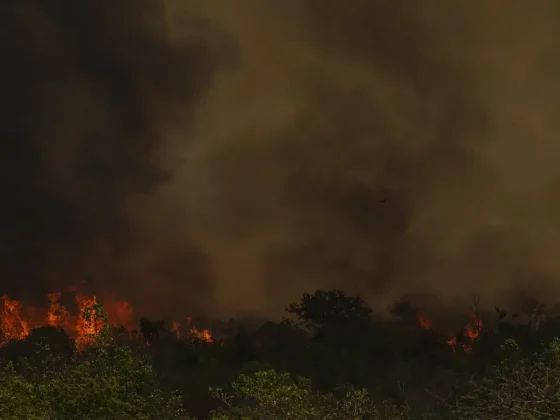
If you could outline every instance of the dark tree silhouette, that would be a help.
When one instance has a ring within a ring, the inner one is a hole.
[[[156,340],[160,337],[160,333],[166,332],[163,320],[155,321],[151,321],[146,318],[140,318],[140,328],[144,341],[148,342],[152,342]]]
[[[291,314],[296,316],[296,325],[317,332],[342,327],[365,327],[371,323],[372,309],[359,297],[347,296],[342,290],[317,290],[314,294],[305,293],[299,302],[290,304],[286,307],[286,311]]]

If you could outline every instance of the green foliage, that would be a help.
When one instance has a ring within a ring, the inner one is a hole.
[[[273,370],[268,370],[249,375],[242,375],[232,384],[233,394],[229,395],[218,389],[211,390],[215,396],[222,401],[225,407],[212,413],[211,420],[329,420],[403,420],[408,418],[404,410],[385,404],[382,409],[378,409],[370,398],[365,390],[348,390],[342,398],[337,398],[332,394],[325,394],[314,391],[308,379],[300,377],[294,379],[288,373],[278,373]]]
[[[34,384],[30,382],[16,371],[12,363],[10,362],[0,370],[0,417],[4,420],[18,420],[22,419],[37,420],[51,420],[48,413],[49,407],[44,398],[39,395]]]
[[[16,369],[10,361],[0,370],[0,420],[66,420],[81,419],[149,420],[188,419],[186,412],[182,408],[180,395],[167,396],[161,391],[154,371],[146,361],[127,347],[109,346],[110,340],[109,330],[100,329],[100,333],[96,338],[99,346],[88,348],[68,360],[52,356],[49,345],[38,348],[36,359],[42,360],[40,365],[23,360],[19,362],[20,369]],[[86,319],[103,321],[104,310],[100,307],[94,307],[85,311]]]
[[[413,311],[409,313],[411,322],[371,320],[371,310],[358,298],[350,297],[339,291],[317,291],[287,308],[295,317],[297,325],[266,323],[255,333],[240,328],[236,337],[213,344],[178,340],[165,332],[163,321],[142,323],[149,346],[136,341],[129,346],[117,346],[101,304],[84,309],[82,316],[92,334],[76,346],[63,330],[51,327],[36,328],[25,340],[15,340],[0,348],[0,420],[136,419],[153,420],[188,419],[183,403],[200,419],[221,420],[484,420],[496,419],[537,420],[560,419],[560,340],[549,341],[560,332],[560,317],[542,320],[538,330],[515,324],[507,329],[500,310],[498,328],[485,330],[472,354],[453,353],[445,343],[447,336],[419,329]],[[523,351],[513,338],[497,345],[509,336],[523,340]],[[386,399],[396,402],[407,408],[379,402]],[[180,388],[184,397],[168,392]],[[208,386],[221,387],[208,393]],[[338,387],[342,383],[352,387]]]
[[[472,389],[459,400],[459,404],[455,410],[456,418],[465,420],[506,419],[531,420],[560,419],[560,339],[554,339],[544,351],[529,358],[522,357],[521,350],[514,340],[506,340],[505,344],[501,347],[504,354],[504,359],[490,374],[478,381],[472,383]]]

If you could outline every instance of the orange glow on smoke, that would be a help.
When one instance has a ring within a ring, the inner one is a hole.
[[[69,314],[65,307],[60,304],[59,300],[62,294],[59,292],[54,292],[47,295],[50,304],[47,315],[47,325],[55,327],[62,326],[65,321],[68,318]]]
[[[134,313],[132,305],[128,302],[124,300],[105,300],[103,304],[104,309],[107,315],[109,324],[116,327],[122,327],[128,330],[132,330],[135,329],[134,318]]]

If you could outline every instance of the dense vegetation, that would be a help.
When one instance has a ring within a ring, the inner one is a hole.
[[[535,420],[560,419],[560,340],[553,337],[560,334],[558,318],[545,314],[544,307],[533,302],[522,318],[515,321],[503,310],[496,308],[494,322],[482,318],[489,315],[475,314],[479,322],[451,338],[418,321],[419,311],[402,302],[393,309],[394,319],[376,319],[362,300],[337,291],[316,291],[287,306],[288,317],[280,323],[266,323],[256,331],[250,332],[240,325],[232,338],[213,343],[197,340],[179,340],[158,324],[143,320],[140,339],[130,337],[128,332],[105,326],[85,348],[76,349],[75,344],[62,329],[50,327],[37,328],[24,340],[10,342],[0,350],[0,420],[138,419],[155,420],[200,418],[216,420],[305,419],[359,420],[450,419],[478,420],[505,419]],[[103,307],[97,305],[88,309],[87,317],[105,318]]]

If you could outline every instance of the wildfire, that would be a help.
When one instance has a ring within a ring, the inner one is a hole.
[[[483,324],[481,318],[476,314],[473,313],[469,315],[469,320],[463,331],[463,336],[467,339],[466,342],[462,344],[463,351],[466,353],[472,353],[472,345],[479,337],[483,329]],[[431,330],[433,324],[431,320],[419,313],[417,317],[419,327],[426,330]],[[446,341],[446,344],[450,346],[453,351],[456,351],[457,341],[457,337],[453,337]]]
[[[0,297],[0,346],[4,345],[11,340],[21,340],[27,337],[33,327],[44,325],[62,328],[75,337],[75,341],[78,348],[83,348],[94,343],[105,325],[122,328],[131,331],[136,330],[133,307],[128,301],[105,298],[102,307],[105,312],[103,316],[98,312],[101,308],[96,297],[79,292],[79,287],[72,287],[68,291],[74,295],[74,303],[77,308],[77,315],[73,315],[61,301],[62,293],[58,292],[48,293],[47,298],[49,303],[42,316],[42,320],[37,322],[38,315],[41,311],[37,308],[26,308],[26,312],[22,311],[23,306],[21,302],[13,299],[6,295]],[[469,320],[463,331],[464,341],[461,345],[465,353],[470,353],[474,342],[478,339],[483,329],[483,323],[479,316],[473,313],[469,316]],[[192,319],[189,315],[186,319],[185,330],[192,339],[208,343],[214,343],[214,338],[208,329],[197,329],[192,324]],[[432,320],[421,314],[417,314],[417,321],[420,328],[430,331],[433,327]],[[181,324],[174,320],[171,329],[179,340],[182,336]],[[453,337],[445,342],[455,351],[458,344],[457,337]],[[33,314],[32,318],[23,314]]]
[[[62,326],[65,320],[68,318],[69,314],[65,307],[59,303],[59,300],[62,294],[63,293],[57,292],[47,294],[50,304],[47,315],[47,321],[49,326]]]
[[[204,342],[209,343],[213,343],[214,340],[209,330],[208,329],[200,330],[199,330],[195,328],[191,328],[189,332],[195,338]]]
[[[21,302],[6,295],[0,297],[0,346],[4,345],[11,340],[22,340],[28,336],[32,328],[42,326],[61,327],[69,334],[74,337],[77,348],[82,349],[97,342],[97,338],[106,325],[128,331],[137,337],[138,330],[134,321],[134,313],[132,305],[127,301],[104,297],[102,305],[98,305],[98,297],[80,292],[81,287],[86,281],[82,281],[80,285],[69,288],[67,292],[73,297],[73,301],[62,299],[67,296],[61,292],[52,292],[47,295],[48,306],[44,307],[23,306]],[[213,338],[209,330],[198,330],[192,326],[192,318],[186,317],[190,336],[209,343],[213,343]],[[179,340],[181,337],[180,324],[174,320],[172,328]],[[75,315],[66,307],[65,303],[75,307]]]
[[[76,325],[76,345],[80,348],[93,344],[101,331],[105,324],[104,320],[99,316],[96,310],[97,301],[96,296],[86,296],[79,293],[75,295],[75,301],[78,306],[79,313]]]
[[[0,319],[0,328],[2,335],[0,338],[0,343],[4,343],[10,340],[24,339],[28,335],[30,330],[28,322],[22,318],[21,312],[22,306],[21,302],[11,299],[6,295],[1,297],[2,305],[2,309]]]
[[[480,334],[483,329],[483,323],[479,316],[473,313],[469,315],[470,320],[465,327],[463,335],[468,341],[462,344],[463,351],[466,353],[471,353],[473,343],[479,338]],[[446,342],[454,351],[456,351],[457,342],[457,338],[455,336]]]
[[[172,331],[177,335],[175,336],[179,339],[181,338],[180,325],[177,321],[173,321],[172,324]]]
[[[423,314],[418,314],[418,323],[421,328],[426,330],[430,330],[432,327],[432,321],[428,318],[422,315]]]
[[[196,340],[202,341],[208,343],[213,343],[214,339],[211,333],[208,329],[199,330],[194,327],[190,327],[189,332],[190,336]],[[182,338],[181,337],[181,325],[178,321],[173,321],[172,326],[172,330],[175,334],[178,339]],[[192,324],[192,317],[186,317],[187,327]]]
[[[132,330],[136,328],[134,321],[134,313],[132,305],[128,302],[123,300],[110,300],[105,299],[103,305],[108,318],[108,321],[110,325],[118,327],[122,327],[128,330]]]

